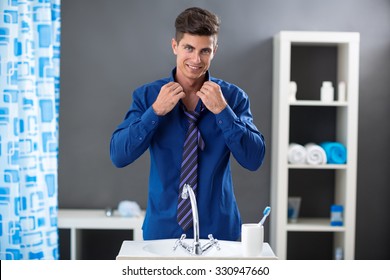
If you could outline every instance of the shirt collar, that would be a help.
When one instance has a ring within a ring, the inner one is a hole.
[[[201,100],[200,99],[194,111],[201,112],[205,110],[205,106],[203,104]],[[172,71],[169,79],[170,83],[171,81],[175,81],[175,77],[177,68],[175,67]],[[206,81],[210,81],[210,75],[208,70],[205,75],[205,79]],[[179,103],[180,103],[183,110],[186,110],[184,105],[182,103],[180,99]]]

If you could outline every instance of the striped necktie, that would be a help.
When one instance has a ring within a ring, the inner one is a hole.
[[[197,126],[197,121],[199,117],[199,113],[195,111],[189,111],[183,110],[189,123],[188,131],[187,131],[185,140],[183,148],[183,155],[182,160],[180,181],[178,202],[178,206],[177,221],[184,231],[192,227],[193,220],[190,199],[182,199],[181,195],[185,184],[189,184],[192,188],[196,195],[196,190],[198,186],[197,178],[198,158],[198,147],[203,151],[205,144],[201,136]]]

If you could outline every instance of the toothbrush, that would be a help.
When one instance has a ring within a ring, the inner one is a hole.
[[[261,227],[264,223],[266,219],[270,213],[271,211],[271,207],[267,206],[264,210],[263,213],[263,217],[259,223],[259,224]]]

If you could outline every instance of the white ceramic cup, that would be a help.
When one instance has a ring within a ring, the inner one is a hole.
[[[260,225],[257,223],[248,223],[246,224],[242,224],[242,227],[241,240],[243,256],[246,257],[255,257],[260,255],[262,251],[264,238],[264,227]]]

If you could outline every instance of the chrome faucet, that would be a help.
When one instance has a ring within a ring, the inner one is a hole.
[[[177,247],[180,246],[188,252],[193,255],[201,255],[206,252],[214,246],[220,251],[219,243],[218,245],[218,240],[213,238],[212,234],[208,235],[210,241],[202,247],[199,236],[199,221],[197,204],[195,194],[193,190],[189,184],[185,184],[181,195],[182,199],[186,199],[190,198],[191,207],[192,211],[193,219],[193,224],[194,240],[192,246],[185,243],[182,241],[186,238],[186,234],[182,234],[181,238],[177,240],[173,248],[175,251]]]

